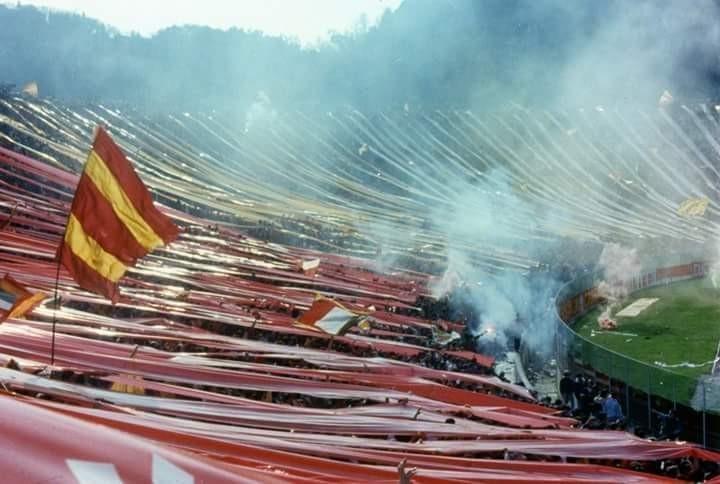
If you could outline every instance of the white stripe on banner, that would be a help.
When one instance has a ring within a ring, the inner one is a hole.
[[[152,467],[152,484],[194,484],[194,477],[157,454],[153,454]]]
[[[96,484],[100,483],[107,484],[123,484],[114,465],[109,463],[105,463],[67,459],[66,462],[76,480],[81,484]]]
[[[16,298],[14,295],[4,292],[0,292],[0,309],[8,310],[12,307],[16,300]]]
[[[69,459],[65,460],[78,484],[123,484],[114,465],[110,463],[106,463]],[[157,454],[153,453],[152,458],[152,484],[195,484],[193,476]]]
[[[338,334],[342,329],[345,324],[347,324],[350,319],[354,317],[353,313],[337,307],[333,307],[326,315],[315,323],[316,326],[331,334]]]

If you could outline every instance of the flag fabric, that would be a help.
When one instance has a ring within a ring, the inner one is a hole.
[[[142,387],[134,385],[132,383],[125,381],[115,381],[111,386],[110,391],[139,395],[145,395],[145,391]],[[121,377],[126,378],[131,381],[143,382],[143,378],[138,375],[120,375]],[[139,349],[137,344],[129,356],[130,360],[134,359]]]
[[[150,193],[120,149],[103,128],[99,127],[77,188],[68,219],[65,236],[58,253],[61,262],[83,289],[103,295],[115,303],[119,296],[118,283],[129,267],[154,249],[172,242],[179,235],[179,230],[172,221],[155,207]]]
[[[320,258],[312,258],[314,259],[302,260],[298,263],[298,267],[299,271],[306,275],[315,275],[319,267],[320,263]]]
[[[709,199],[706,197],[699,197],[695,198],[690,198],[686,200],[682,203],[678,209],[678,213],[687,217],[702,217],[705,213],[709,204]]]
[[[664,90],[658,102],[659,106],[662,107],[668,106],[672,104],[674,99],[672,95],[668,90]]]
[[[29,290],[10,276],[6,274],[0,281],[0,322],[10,318],[21,318],[27,314],[44,299],[47,297],[45,293],[39,292],[36,293]]]
[[[304,325],[311,326],[329,334],[338,335],[342,335],[350,328],[366,319],[366,315],[357,313],[349,310],[344,307],[337,301],[319,296],[313,303],[309,310],[298,318],[298,322]]]
[[[446,346],[452,342],[460,339],[461,337],[456,331],[452,331],[448,332],[434,326],[431,327],[433,338],[433,342],[439,346]]]
[[[38,97],[39,93],[39,90],[37,82],[33,81],[28,83],[24,86],[23,87],[21,92],[26,95],[33,97]]]
[[[116,381],[111,385],[110,390],[116,392],[120,393],[124,393],[136,395],[145,395],[145,391],[142,387],[131,384],[124,381]],[[142,376],[122,375],[121,376],[130,380],[139,382],[143,382]]]

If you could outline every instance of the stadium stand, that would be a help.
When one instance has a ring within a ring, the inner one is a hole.
[[[431,297],[433,279],[419,263],[411,270],[394,263],[385,267],[358,256],[376,253],[367,235],[347,228],[347,213],[328,203],[337,195],[326,192],[311,200],[291,196],[302,185],[281,187],[274,194],[249,185],[243,195],[223,181],[214,157],[199,147],[189,131],[183,139],[175,138],[167,126],[100,108],[77,111],[45,101],[3,101],[0,159],[0,269],[34,291],[54,292],[56,266],[54,258],[93,123],[104,122],[120,140],[138,142],[135,149],[125,146],[170,216],[183,228],[179,241],[146,257],[124,280],[118,305],[78,289],[65,270],[59,274],[60,307],[48,300],[25,319],[9,319],[0,326],[0,380],[4,438],[13,452],[0,457],[9,481],[80,478],[93,472],[134,483],[162,470],[182,482],[364,481],[587,482],[665,482],[673,479],[700,480],[717,476],[720,455],[690,443],[649,441],[621,431],[579,429],[579,422],[540,402],[525,389],[491,375],[492,357],[453,347],[437,347],[433,328],[463,330],[457,321],[424,318],[418,303]],[[296,322],[319,295],[341,302],[348,309],[370,313],[371,325],[336,337]],[[482,248],[477,258],[492,266],[530,266],[534,262],[524,255]],[[389,196],[363,212],[381,214],[400,199]],[[291,203],[314,215],[305,219],[282,209]],[[316,270],[303,272],[303,261],[320,259]],[[54,366],[50,366],[50,348],[55,340]],[[253,217],[266,221],[248,226]],[[207,186],[205,176],[219,184]],[[387,245],[397,247],[399,236]]]

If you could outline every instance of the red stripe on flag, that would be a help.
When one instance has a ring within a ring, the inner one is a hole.
[[[119,291],[117,285],[111,281],[103,277],[96,271],[75,255],[65,243],[62,243],[60,247],[60,254],[64,266],[72,276],[79,286],[86,290],[103,295],[115,304],[119,297]]]
[[[17,281],[11,276],[9,274],[5,274],[3,278],[0,281],[0,290],[14,295],[20,298],[27,297],[33,294],[25,288],[26,287]]]
[[[112,254],[126,265],[134,265],[136,260],[146,255],[148,251],[138,243],[132,234],[117,216],[109,202],[99,191],[93,182],[87,175],[83,174],[76,190],[75,201],[72,208],[72,212],[81,224],[86,233],[92,234],[93,239],[99,243],[105,251]]]
[[[150,193],[118,146],[114,142],[103,128],[99,126],[93,147],[94,151],[100,156],[117,180],[121,187],[148,225],[152,227],[156,234],[167,244],[176,239],[179,234],[179,230],[166,215],[162,213],[155,207]]]
[[[338,307],[334,300],[323,298],[321,299],[316,299],[310,308],[298,318],[298,322],[308,325],[315,325],[316,322],[326,316],[334,307]]]

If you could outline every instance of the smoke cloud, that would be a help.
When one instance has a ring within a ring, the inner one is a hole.
[[[604,246],[598,262],[598,268],[604,273],[604,278],[597,286],[599,296],[607,299],[607,304],[597,320],[600,327],[604,329],[614,329],[618,324],[610,317],[621,301],[629,294],[629,282],[640,273],[641,267],[637,249],[626,248],[616,243],[609,243]]]
[[[637,249],[624,247],[616,243],[610,243],[605,245],[598,261],[598,268],[603,271],[604,277],[603,281],[598,285],[598,289],[600,296],[606,298],[613,303],[618,301],[627,296],[628,290],[628,284],[633,278],[640,274],[641,266]]]
[[[528,107],[651,105],[667,89],[677,100],[715,95],[720,70],[716,53],[720,44],[720,27],[717,1],[694,0],[691,8],[677,0],[596,1],[530,0],[406,0],[394,11],[388,11],[376,25],[361,25],[353,32],[332,35],[326,43],[307,49],[288,39],[232,29],[225,31],[196,26],[171,27],[149,38],[124,35],[90,18],[29,7],[0,6],[0,69],[5,81],[20,85],[35,79],[43,92],[68,101],[129,102],[156,110],[245,110],[255,102],[255,93],[263,90],[279,110],[330,111],[349,106],[366,113],[412,106],[412,111],[454,108],[492,110],[512,102]]]
[[[552,295],[579,267],[593,263],[604,242],[599,264],[605,269],[607,297],[616,299],[624,277],[634,274],[639,252],[650,241],[661,247],[668,237],[699,245],[712,236],[705,224],[676,218],[675,209],[684,199],[705,195],[720,179],[713,156],[698,170],[701,138],[694,113],[685,114],[691,129],[685,130],[673,120],[684,102],[709,99],[718,94],[720,31],[718,3],[711,0],[678,1],[622,0],[405,0],[397,10],[387,13],[378,24],[347,35],[334,35],[327,44],[310,49],[261,33],[191,27],[168,28],[149,39],[122,35],[89,19],[57,13],[48,24],[45,13],[25,8],[0,8],[0,71],[19,84],[36,79],[42,91],[63,99],[127,102],[154,110],[226,111],[244,134],[217,144],[217,156],[242,175],[278,188],[265,197],[299,193],[324,204],[352,209],[372,203],[376,219],[356,222],[357,231],[381,247],[377,259],[382,270],[398,262],[398,251],[443,253],[447,269],[433,287],[435,295],[458,294],[458,304],[473,307],[472,332],[504,346],[518,333],[531,348],[548,354],[553,327]],[[353,185],[314,181],[352,178]],[[662,111],[657,111],[658,100],[667,92]],[[285,117],[298,109],[308,117]],[[433,118],[435,109],[453,116]],[[278,202],[284,211],[301,210]]]
[[[522,35],[504,29],[502,23],[487,27],[477,38],[484,66],[473,64],[465,70],[445,70],[452,83],[456,72],[475,85],[467,98],[476,111],[485,113],[503,109],[513,102],[534,110],[547,109],[559,114],[553,118],[566,136],[551,135],[557,158],[533,146],[538,143],[524,133],[547,119],[520,108],[514,142],[506,148],[530,166],[525,173],[502,168],[486,171],[476,183],[452,181],[449,185],[454,196],[450,205],[436,210],[432,222],[447,239],[447,270],[434,287],[437,296],[454,290],[462,294],[462,304],[470,304],[478,316],[471,324],[474,334],[490,337],[489,327],[498,329],[492,337],[506,347],[508,335],[523,333],[525,344],[546,355],[550,352],[555,319],[549,303],[568,275],[563,273],[563,263],[589,268],[596,263],[606,276],[599,287],[611,306],[626,295],[627,282],[641,271],[638,252],[662,247],[665,236],[684,240],[688,247],[703,243],[692,231],[622,234],[624,223],[643,220],[644,214],[622,211],[627,199],[647,206],[649,215],[660,205],[676,208],[687,196],[706,193],[707,181],[702,173],[688,173],[676,159],[663,159],[660,167],[661,148],[677,141],[676,134],[655,129],[636,110],[672,109],[678,98],[686,100],[708,95],[715,90],[709,87],[717,69],[716,48],[720,42],[717,2],[701,1],[691,10],[682,2],[659,1],[619,2],[568,2],[549,0],[537,2],[474,2],[474,20],[483,24],[508,14]],[[477,253],[484,246],[532,256],[527,267],[498,272]],[[567,202],[576,198],[591,206],[599,225],[608,225],[594,234],[577,230],[579,209]],[[542,185],[556,187],[556,193],[547,193],[547,206],[524,194]],[[659,180],[655,175],[659,170],[683,175],[671,180]],[[650,176],[657,186],[667,182],[667,190],[654,192],[645,185]],[[627,125],[615,126],[607,119],[615,115]],[[623,133],[633,133],[633,141],[625,141]],[[590,186],[584,182],[591,177],[600,182]],[[582,125],[591,118],[594,130]],[[443,42],[436,37],[434,49]]]
[[[273,107],[269,96],[263,91],[259,91],[256,100],[249,108],[246,113],[245,120],[245,125],[244,132],[247,133],[257,124],[268,125],[277,119],[277,112]]]
[[[503,247],[508,255],[544,252],[553,245],[537,242],[532,236],[535,227],[550,219],[539,208],[518,197],[506,171],[494,170],[477,182],[456,182],[452,188],[456,195],[449,209],[435,211],[432,224],[447,238],[447,270],[432,288],[436,298],[452,292],[456,306],[469,312],[472,318],[468,323],[470,332],[476,337],[480,348],[484,351],[500,352],[511,347],[519,337],[530,351],[546,356],[551,353],[554,330],[554,296],[561,283],[558,275],[539,269],[536,265],[499,270],[478,253],[477,247]]]

